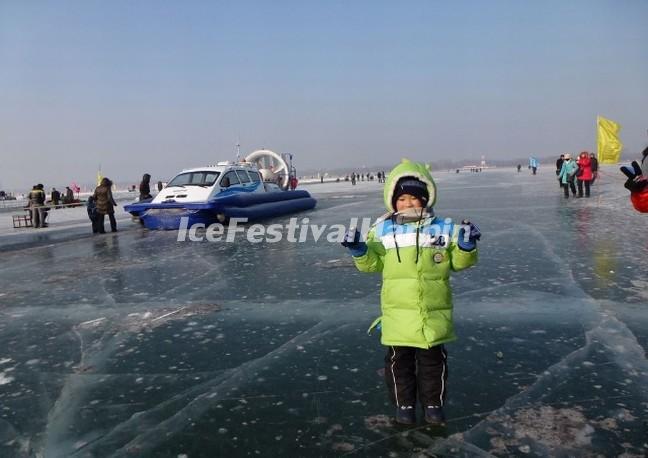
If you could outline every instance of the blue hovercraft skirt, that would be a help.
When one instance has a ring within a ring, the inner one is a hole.
[[[216,198],[204,203],[184,203],[170,202],[155,204],[148,202],[140,202],[124,206],[125,210],[140,219],[146,228],[153,230],[177,230],[181,225],[182,218],[187,218],[186,228],[198,224],[208,225],[217,222],[223,222],[231,218],[245,218],[249,221],[265,219],[311,209],[316,206],[316,201],[306,190],[288,191],[261,193],[239,193]]]

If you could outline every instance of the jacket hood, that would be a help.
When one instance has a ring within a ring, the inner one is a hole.
[[[404,177],[414,177],[423,182],[427,187],[429,197],[426,208],[432,208],[436,201],[436,186],[430,174],[428,165],[411,161],[407,159],[402,159],[402,161],[390,171],[385,181],[384,194],[384,202],[385,206],[389,212],[396,212],[392,205],[392,198],[394,194],[396,185],[399,180]]]

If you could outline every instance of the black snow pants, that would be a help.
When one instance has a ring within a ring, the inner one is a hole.
[[[96,228],[97,227],[99,233],[105,233],[104,222],[105,215],[100,213],[97,216]],[[116,232],[117,230],[116,220],[113,212],[108,214],[111,230],[112,232]]]
[[[397,406],[416,406],[417,396],[422,407],[431,406],[443,406],[445,400],[448,371],[446,350],[442,344],[428,349],[424,349],[412,347],[392,346],[388,347],[385,359],[385,380],[391,401]]]
[[[562,185],[564,190],[564,197],[567,198],[569,197],[569,190],[571,189],[572,194],[576,197],[576,186],[573,179],[569,179],[568,183]]]
[[[583,183],[585,187],[585,197],[590,197],[590,187],[591,181],[589,180],[578,180],[577,186],[578,188],[578,193],[579,197],[583,197]]]

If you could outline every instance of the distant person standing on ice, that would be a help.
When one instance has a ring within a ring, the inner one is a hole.
[[[151,175],[145,172],[139,186],[139,201],[147,200],[152,198],[150,191],[150,181]]]
[[[517,167],[517,172],[520,173],[521,171],[521,164],[518,164]]]
[[[56,207],[58,207],[60,200],[61,195],[59,191],[54,188],[52,188],[51,195],[52,204]]]
[[[564,190],[564,196],[566,199],[569,198],[569,190],[571,189],[573,196],[576,196],[575,175],[578,167],[575,162],[576,161],[571,160],[571,154],[564,154],[564,160],[561,167],[558,177]]]
[[[466,269],[477,262],[477,242],[481,235],[477,227],[467,221],[461,226],[453,224],[451,220],[435,217],[432,208],[436,200],[436,187],[427,166],[404,160],[388,174],[384,189],[384,202],[388,211],[369,232],[366,243],[362,241],[360,233],[354,229],[350,230],[342,244],[350,250],[358,270],[365,272],[382,272],[381,315],[372,325],[370,330],[379,326],[382,334],[381,343],[388,347],[385,362],[385,380],[391,400],[396,406],[396,422],[404,424],[415,424],[417,399],[423,407],[425,420],[431,424],[441,425],[445,422],[444,407],[447,379],[447,355],[444,344],[456,339],[453,327],[451,289],[449,280],[450,272]]]
[[[43,190],[43,185],[37,183],[32,189],[28,195],[28,206],[30,210],[33,228],[37,228],[46,227],[44,211],[45,198],[45,194]]]
[[[529,166],[531,170],[533,175],[536,175],[538,167],[539,167],[539,161],[534,157],[530,157],[529,160]]]
[[[70,186],[66,187],[66,193],[64,199],[64,204],[68,204],[73,203],[74,199],[74,194],[71,188],[69,187]]]
[[[583,185],[585,188],[585,197],[590,197],[590,186],[593,175],[592,173],[591,162],[588,152],[582,152],[579,157],[577,162],[578,168],[577,179],[578,195],[579,199],[583,197]]]
[[[562,168],[562,163],[563,165],[565,155],[561,153],[560,158],[556,160],[556,175],[558,178],[559,187],[563,188],[562,187],[562,183],[561,180],[559,176]]]
[[[593,185],[598,175],[598,161],[594,153],[590,153],[590,158],[592,174],[592,179],[590,184]]]
[[[112,232],[117,232],[117,227],[114,212],[114,208],[117,204],[114,200],[111,189],[112,185],[112,181],[105,177],[101,181],[99,186],[95,190],[93,196],[96,204],[97,214],[97,228],[99,233],[105,233],[104,222],[104,217],[108,214]]]
[[[98,214],[95,200],[93,195],[88,197],[87,204],[87,213],[92,225],[92,233],[99,233],[98,220]]]

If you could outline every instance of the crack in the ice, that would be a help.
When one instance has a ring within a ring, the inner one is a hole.
[[[115,454],[123,453],[128,454],[128,450],[134,448],[140,450],[153,447],[163,436],[159,434],[160,429],[176,431],[185,426],[187,418],[204,412],[215,402],[230,398],[225,391],[239,386],[247,380],[248,374],[260,369],[279,354],[296,349],[298,345],[316,340],[334,331],[340,330],[340,326],[332,327],[330,323],[321,322],[302,332],[280,346],[260,357],[223,372],[215,379],[201,383],[178,394],[147,411],[136,413],[98,438],[92,440],[92,444],[83,444],[83,449],[94,448],[97,443],[114,442],[113,450],[121,447]],[[88,384],[84,382],[88,376],[94,378],[97,374],[74,374],[69,376],[48,418],[44,451],[47,456],[63,456],[76,451],[70,448],[79,447],[64,439],[68,430],[68,426],[85,398]],[[88,349],[80,332],[75,328],[81,352],[79,368],[95,364],[99,366],[114,352],[129,333],[118,333],[114,335],[105,332],[97,342]],[[168,409],[173,409],[173,414],[160,423],[159,417],[166,417]],[[99,350],[89,358],[92,349]],[[175,404],[185,404],[177,410]]]
[[[548,382],[555,379],[560,379],[574,367],[576,362],[584,359],[595,343],[605,346],[611,353],[617,365],[623,367],[627,365],[628,352],[632,358],[632,368],[643,368],[641,374],[644,380],[642,386],[648,385],[648,362],[644,350],[639,344],[634,335],[624,323],[613,317],[604,315],[596,327],[586,332],[586,344],[570,353],[560,361],[554,364],[544,371],[542,375],[537,378],[535,383],[523,391],[507,399],[501,407],[493,410],[491,414],[497,415],[534,405],[565,404],[563,403],[542,403],[541,401],[546,393],[543,391]],[[475,445],[470,443],[469,435],[484,429],[488,426],[490,416],[461,434],[466,444]],[[619,396],[603,396],[596,398],[585,398],[582,403],[592,402],[603,399],[618,399],[627,398],[626,394]],[[623,339],[624,346],[608,345],[614,336]],[[579,400],[570,400],[570,404],[578,406]],[[537,396],[537,400],[529,401],[530,396]],[[648,399],[648,394],[643,395]]]
[[[207,382],[179,395],[144,413],[137,414],[127,421],[113,428],[108,439],[121,433],[131,435],[136,431],[137,436],[117,450],[114,456],[130,456],[134,450],[138,453],[152,450],[161,438],[160,431],[169,432],[176,432],[185,427],[188,418],[198,418],[208,410],[216,400],[220,401],[223,391],[234,387],[238,387],[247,381],[247,374],[263,367],[268,361],[285,352],[296,350],[299,344],[311,342],[350,325],[344,325],[332,327],[330,323],[321,322],[294,337],[269,353],[230,370],[228,374],[217,380]],[[179,398],[196,397],[187,404],[165,420],[161,421],[150,417],[149,424],[145,425],[144,415],[151,417],[168,406],[172,402]],[[204,393],[206,389],[210,389],[210,393]],[[153,429],[151,421],[157,425]]]

